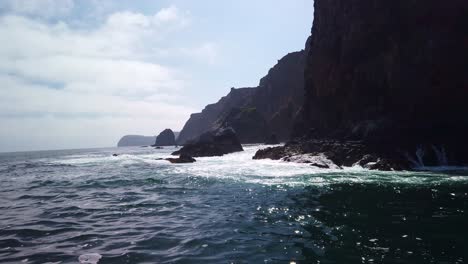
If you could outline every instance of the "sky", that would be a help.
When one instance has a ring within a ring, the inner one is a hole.
[[[313,0],[242,0],[230,1],[206,0],[0,0],[0,96],[0,152],[57,149],[113,147],[124,134],[155,135],[167,127],[180,132],[191,113],[200,112],[205,105],[216,102],[233,87],[250,87],[258,85],[259,81],[277,61],[287,53],[303,49],[312,25],[313,15]]]

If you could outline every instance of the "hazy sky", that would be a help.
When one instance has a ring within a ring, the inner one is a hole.
[[[119,138],[126,134],[154,135],[165,128],[180,130],[192,112],[199,112],[206,104],[215,102],[233,87],[254,86],[280,58],[290,52],[303,49],[313,18],[313,0],[238,0],[234,1],[206,0],[8,0],[0,0],[0,151],[102,147],[115,146]]]

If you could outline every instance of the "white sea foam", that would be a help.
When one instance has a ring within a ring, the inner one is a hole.
[[[197,158],[197,163],[187,164],[171,164],[163,159],[169,157],[174,148],[156,149],[144,149],[138,148],[126,150],[117,156],[113,156],[111,152],[90,155],[70,156],[54,161],[62,164],[104,166],[126,166],[134,164],[140,164],[146,168],[151,168],[171,175],[183,177],[201,177],[240,181],[259,184],[272,185],[280,184],[293,185],[313,185],[346,182],[353,183],[380,182],[421,183],[446,180],[467,181],[468,177],[452,178],[458,175],[450,175],[440,172],[448,169],[453,170],[462,170],[468,168],[456,167],[423,167],[424,171],[418,172],[386,172],[372,171],[359,166],[347,167],[341,169],[336,166],[330,166],[330,169],[324,169],[313,166],[307,163],[302,163],[268,160],[253,160],[252,158],[257,150],[267,147],[260,145],[246,145],[243,152],[234,153],[218,157],[205,157]],[[329,160],[323,157],[304,157],[311,161],[324,163],[331,165]],[[297,160],[304,160],[303,155]]]
[[[84,254],[79,256],[79,260],[78,258],[80,264],[97,264],[102,257],[103,256],[97,253],[91,253],[89,254]]]

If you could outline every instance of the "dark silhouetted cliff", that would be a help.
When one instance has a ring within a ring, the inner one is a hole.
[[[425,137],[429,140],[446,137],[447,130],[456,131],[467,127],[467,117],[468,109],[465,104],[468,94],[467,78],[468,52],[468,2],[463,0],[444,1],[428,0],[403,0],[385,1],[363,0],[316,0],[314,22],[311,38],[307,45],[305,120],[307,126],[325,134],[334,133],[338,136],[350,136],[358,138],[384,137],[406,137],[411,141]]]
[[[400,0],[386,1],[364,0],[315,0],[313,32],[306,45],[307,61],[305,68],[305,93],[304,105],[294,131],[297,139],[284,148],[270,149],[258,154],[256,158],[270,157],[277,158],[290,153],[319,153],[326,151],[328,156],[342,165],[367,164],[369,168],[388,169],[394,168],[399,169],[437,165],[468,165],[468,108],[466,104],[468,96],[468,0],[443,1],[429,0]]]
[[[279,61],[260,82],[259,87],[251,88],[231,89],[230,93],[215,104],[209,105],[200,113],[192,114],[182,130],[178,140],[179,145],[195,138],[209,130],[228,126],[234,129],[242,143],[262,143],[272,134],[276,134],[280,140],[287,140],[290,136],[295,116],[302,105],[304,90],[304,68],[305,60],[304,51],[289,53]]]
[[[208,105],[205,107],[201,113],[192,114],[179,135],[177,142],[179,144],[183,144],[190,140],[192,140],[204,133],[214,128],[215,125],[219,118],[229,113],[233,108],[238,107],[246,102],[254,93],[254,88],[241,88],[239,89],[231,88],[230,93],[224,97],[220,99],[217,103]]]

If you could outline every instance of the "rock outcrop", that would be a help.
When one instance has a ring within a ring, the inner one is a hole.
[[[120,139],[117,145],[119,147],[141,146],[148,146],[154,144],[156,137],[152,136],[129,135],[126,135]]]
[[[182,154],[178,157],[180,158],[167,158],[166,160],[174,164],[192,163],[196,162],[196,160],[194,158],[190,156],[185,154]]]
[[[199,136],[203,133],[217,128],[230,126],[236,131],[242,143],[263,143],[268,135],[275,133],[280,140],[287,140],[291,133],[296,114],[302,105],[304,90],[304,68],[305,60],[304,51],[289,53],[279,61],[260,82],[258,87],[252,88],[231,89],[230,93],[218,102],[207,106],[201,113],[192,114],[182,130],[177,142],[182,144]],[[254,123],[255,119],[258,123]]]
[[[313,29],[306,48],[307,58],[305,70],[305,96],[303,108],[294,133],[301,141],[281,150],[275,149],[272,154],[260,153],[256,156],[281,156],[280,151],[287,155],[291,148],[299,148],[301,152],[329,151],[329,159],[347,150],[351,140],[359,140],[356,153],[338,163],[347,165],[363,159],[377,162],[387,159],[388,166],[375,165],[374,168],[387,169],[391,167],[398,169],[408,168],[408,160],[420,166],[437,165],[466,165],[468,161],[468,108],[465,103],[468,96],[467,60],[468,56],[466,27],[468,29],[468,2],[464,0],[443,1],[431,0],[403,0],[385,1],[363,0],[315,0],[315,11]],[[328,143],[317,143],[317,139],[326,139],[339,144],[328,151]],[[309,149],[311,144],[317,147]]]
[[[258,112],[256,108],[233,108],[220,122],[214,126],[219,125],[219,128],[223,128],[230,127],[235,131],[237,136],[240,141],[245,144],[254,143],[258,143],[264,141],[268,132],[268,127],[267,122],[263,116]]]
[[[217,128],[218,124],[223,117],[229,113],[232,109],[242,105],[254,94],[255,90],[254,88],[242,88],[238,89],[232,88],[229,94],[222,98],[216,104],[211,104],[206,106],[201,113],[196,113],[191,115],[189,120],[187,121],[179,135],[177,142],[179,145],[183,145],[189,141],[197,138],[204,133]]]
[[[176,145],[175,136],[174,132],[170,129],[166,129],[160,133],[156,138],[155,145],[153,146],[172,146]]]
[[[318,140],[307,140],[309,141],[290,142],[284,146],[267,148],[258,151],[252,159],[265,159],[282,160],[292,162],[300,162],[301,159],[310,160],[310,157],[314,157],[314,159],[322,161],[308,162],[317,167],[326,168],[331,168],[331,164],[324,161],[329,160],[339,168],[344,166],[349,167],[357,165],[370,169],[385,170],[410,170],[412,165],[408,159],[401,153],[396,152],[391,149],[382,149],[371,146],[359,141]]]
[[[243,151],[242,146],[236,134],[233,129],[229,128],[225,128],[217,131],[211,131],[203,133],[199,138],[193,141],[186,144],[183,148],[171,154],[173,155],[184,155],[194,157],[202,157],[223,156],[223,155],[235,152]]]
[[[305,50],[288,54],[281,59],[277,63],[260,82],[255,94],[251,99],[248,105],[255,108],[267,121],[269,134],[276,134],[279,141],[285,141],[290,138],[295,119],[298,112],[303,104],[304,94],[304,71],[306,59],[305,54]]]

